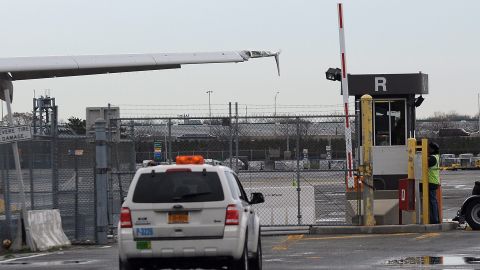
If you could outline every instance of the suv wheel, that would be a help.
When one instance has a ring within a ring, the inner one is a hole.
[[[131,261],[127,260],[125,261],[121,261],[123,260],[119,259],[119,270],[138,270],[141,268],[138,266],[133,265]]]
[[[238,260],[234,260],[232,261],[230,266],[229,269],[234,270],[247,270],[249,269],[248,258],[248,242],[246,238],[243,251],[241,258]]]
[[[262,270],[262,252],[261,243],[261,239],[260,234],[258,238],[257,250],[253,257],[250,259],[249,260],[249,268],[252,270]]]
[[[466,210],[465,214],[465,218],[467,222],[473,230],[480,230],[480,199],[478,199],[470,202],[467,207]]]

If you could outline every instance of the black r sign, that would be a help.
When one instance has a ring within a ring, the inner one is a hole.
[[[354,96],[366,94],[377,95],[422,94],[428,94],[428,74],[420,73],[415,73],[413,74],[382,74],[348,75],[349,94]]]

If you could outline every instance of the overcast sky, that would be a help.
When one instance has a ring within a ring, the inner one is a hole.
[[[14,111],[32,111],[33,89],[39,94],[48,88],[59,106],[60,117],[65,119],[72,115],[85,119],[85,106],[104,106],[108,103],[157,105],[166,104],[208,104],[208,97],[205,91],[212,90],[212,103],[219,104],[238,101],[243,104],[273,104],[275,93],[279,90],[278,105],[329,105],[342,103],[338,83],[325,80],[324,70],[340,65],[336,1],[323,0],[241,1],[210,0],[194,1],[128,1],[2,0],[2,10],[0,18],[3,25],[2,30],[0,57],[29,56],[173,52],[218,51],[251,49],[282,50],[281,61],[282,77],[277,77],[273,59],[255,59],[241,64],[214,64],[185,66],[178,70],[172,70],[36,80],[15,82]],[[426,116],[436,111],[474,114],[478,111],[477,102],[480,55],[479,15],[480,1],[475,1],[353,0],[344,2],[345,25],[348,69],[350,73],[415,73],[420,71],[429,74],[430,93],[418,111],[419,116]]]

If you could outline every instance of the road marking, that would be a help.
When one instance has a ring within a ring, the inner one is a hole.
[[[36,254],[34,255],[21,257],[9,259],[1,261],[0,260],[0,264],[14,261],[24,259],[26,259],[38,257],[45,256],[53,254],[54,253],[43,253],[41,254]]]
[[[286,240],[283,241],[279,244],[271,248],[275,251],[288,250],[288,247],[297,241],[303,239],[304,235],[302,234],[298,235],[289,235]]]
[[[274,259],[269,259],[263,261],[270,262],[280,262],[285,261],[281,258],[278,258]]]
[[[425,234],[424,234],[415,238],[417,240],[421,240],[431,238],[437,237],[441,234],[439,233],[427,233]]]
[[[337,236],[317,237],[312,237],[300,239],[303,240],[329,240],[344,239],[363,238],[379,237],[392,236],[403,236],[412,235],[416,233],[399,233],[397,234],[377,234],[359,235],[355,235]]]

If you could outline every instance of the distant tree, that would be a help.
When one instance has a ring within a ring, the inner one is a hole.
[[[433,116],[430,116],[423,119],[418,119],[421,121],[436,121],[440,122],[444,121],[448,121],[475,120],[477,116],[464,115],[460,114],[455,111],[451,111],[446,113],[444,112],[440,112],[436,111],[438,112],[434,112]]]
[[[86,120],[83,120],[79,118],[73,116],[68,119],[68,123],[66,123],[66,126],[72,130],[78,135],[85,135],[86,133]]]
[[[13,114],[13,120],[15,125],[31,125],[32,121],[33,121],[33,117],[32,113],[27,112],[23,113],[15,112]],[[5,118],[4,119],[5,121]]]

